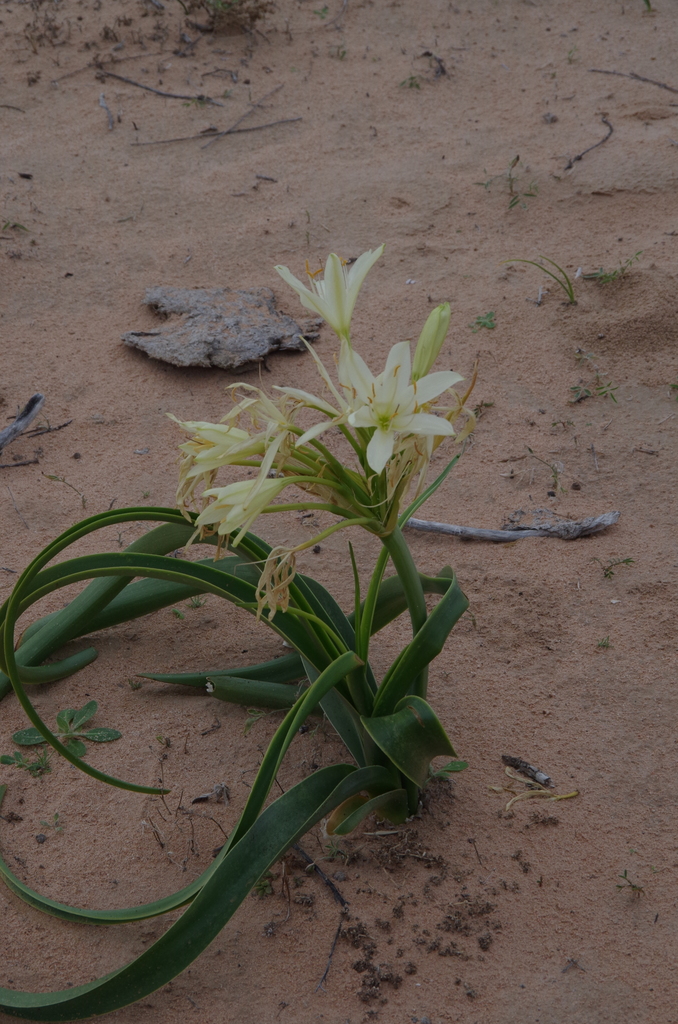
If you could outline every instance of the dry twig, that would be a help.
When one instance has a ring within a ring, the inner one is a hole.
[[[26,405],[18,414],[15,419],[10,425],[0,432],[0,451],[10,443],[20,434],[21,434],[37,415],[43,405],[46,397],[40,393],[36,393],[29,400]]]

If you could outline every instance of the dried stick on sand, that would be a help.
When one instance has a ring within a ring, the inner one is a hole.
[[[37,415],[44,404],[45,396],[40,393],[36,393],[29,400],[25,406],[10,425],[0,432],[0,451],[24,431]]]
[[[566,540],[571,540],[597,533],[615,524],[621,515],[618,510],[596,517],[589,517],[578,521],[564,520],[553,522],[545,522],[537,527],[522,528],[511,525],[507,528],[497,530],[469,527],[417,519],[409,519],[405,526],[425,532],[434,532],[457,536],[462,538],[498,542],[510,542],[529,537],[555,537]]]

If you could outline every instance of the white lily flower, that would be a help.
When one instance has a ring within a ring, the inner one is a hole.
[[[322,280],[307,269],[311,287],[306,286],[294,276],[286,266],[279,265],[274,267],[284,281],[296,291],[304,307],[317,313],[328,323],[340,338],[349,341],[351,317],[359,291],[368,272],[384,251],[383,243],[378,249],[364,253],[350,266],[333,253],[328,256]]]
[[[420,410],[463,378],[450,370],[427,375],[415,382],[411,382],[411,361],[409,343],[403,342],[393,345],[383,372],[375,378],[362,358],[353,351],[344,363],[349,384],[360,406],[348,415],[348,422],[352,427],[375,428],[366,451],[368,464],[379,474],[393,454],[397,434],[429,436],[454,436],[454,430],[446,419]]]

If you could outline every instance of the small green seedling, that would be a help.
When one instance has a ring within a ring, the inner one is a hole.
[[[614,570],[617,566],[624,565],[628,566],[634,564],[634,558],[628,558],[613,560],[609,560],[605,565],[599,558],[595,557],[592,560],[598,562],[602,569],[604,578],[608,579],[612,578],[615,574]]]
[[[565,271],[560,266],[550,259],[542,255],[537,258],[544,260],[556,268],[557,274],[533,260],[521,259],[511,259],[502,261],[504,264],[518,262],[526,263],[534,266],[541,270],[557,282],[557,283],[567,295],[569,304],[576,305],[573,283]]]
[[[247,709],[248,717],[245,722],[243,733],[243,735],[247,736],[253,727],[261,718],[265,717],[270,713],[253,707]]]
[[[64,484],[72,490],[80,497],[83,509],[86,508],[86,496],[81,492],[63,476],[48,474],[43,472],[42,475],[51,480],[56,482],[60,482]]]
[[[325,848],[327,856],[323,859],[333,861],[340,858],[345,863],[349,860],[350,854],[340,846],[338,844],[334,839],[330,839]]]
[[[316,9],[313,13],[317,15],[321,20],[325,20],[327,16],[329,10],[328,5],[324,5],[321,9]]]
[[[65,709],[56,715],[57,731],[55,735],[68,749],[74,755],[81,758],[86,755],[87,749],[83,740],[94,742],[108,742],[119,739],[122,735],[118,730],[98,727],[83,731],[81,727],[94,716],[98,709],[98,703],[92,699],[79,710],[71,709]],[[21,746],[31,746],[45,743],[44,736],[35,728],[28,728],[17,732],[13,736],[14,742]]]
[[[192,596],[187,603],[186,601],[186,606],[192,609],[197,609],[201,607],[206,603],[206,599],[198,596]]]
[[[406,79],[399,83],[399,87],[404,88],[416,89],[420,90],[420,81],[419,76],[412,74]]]
[[[268,870],[255,885],[253,891],[260,897],[268,896],[273,894],[273,889],[271,881],[275,876]]]
[[[578,47],[576,44],[567,52],[567,58],[568,64],[573,64],[579,57]]]
[[[2,228],[3,231],[7,230],[28,231],[28,229],[20,223],[8,220],[3,223]]]
[[[344,60],[347,54],[346,47],[342,44],[338,44],[338,45],[330,47],[329,53],[331,57],[334,57],[340,60]]]
[[[483,328],[490,330],[494,329],[496,327],[494,310],[485,314],[477,316],[473,322],[467,326],[472,329],[472,333],[476,333]]]
[[[46,828],[51,828],[57,833],[63,832],[63,827],[60,821],[60,816],[58,811],[52,817],[52,821],[41,820],[40,824]]]
[[[560,476],[564,469],[563,463],[558,462],[550,463],[536,455],[532,449],[528,445],[527,449],[530,454],[538,461],[545,465],[551,471],[552,479],[552,490],[557,491],[559,490],[565,494],[565,489],[560,483]]]
[[[588,280],[595,280],[601,284],[608,284],[625,276],[629,269],[639,260],[644,250],[639,250],[631,257],[614,270],[606,272],[602,267],[597,271],[583,276]]]
[[[649,12],[653,12],[653,9],[651,4],[651,0],[643,0],[644,5],[647,11]]]
[[[460,772],[468,767],[468,762],[457,760],[452,760],[440,768],[434,771],[434,770],[429,769],[429,780],[436,779],[449,780],[449,779],[453,773]]]
[[[615,887],[619,890],[630,890],[634,896],[639,897],[644,894],[644,889],[643,887],[632,882],[628,875],[626,868],[622,875],[617,876],[622,879],[622,883],[618,883]]]
[[[131,690],[134,691],[138,690],[143,686],[141,680],[130,678],[127,680]]]
[[[575,404],[591,397],[609,397],[617,404],[617,400],[615,393],[619,386],[610,381],[605,383],[597,376],[595,382],[587,384],[582,383],[569,387],[573,397],[570,400],[570,404]]]
[[[678,382],[677,382],[670,385],[670,390],[674,392],[675,394],[676,401],[678,401]]]
[[[185,617],[184,613],[179,610],[175,608],[171,610],[174,617],[181,620],[185,619]]]
[[[597,648],[606,649],[610,649],[613,645],[611,644],[609,635],[597,641]]]
[[[48,750],[42,750],[34,761],[29,761],[23,753],[19,751],[15,751],[13,755],[4,755],[0,756],[0,764],[11,765],[22,769],[28,771],[31,776],[35,778],[43,775],[51,771],[49,755]]]

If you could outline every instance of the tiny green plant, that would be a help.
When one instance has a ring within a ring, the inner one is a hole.
[[[3,231],[8,230],[25,231],[29,230],[23,225],[17,222],[13,222],[10,220],[8,220],[3,223],[2,228]]]
[[[545,261],[555,268],[555,272],[535,261],[519,258],[502,261],[505,264],[518,262],[533,265],[551,277],[563,290],[567,296],[569,304],[576,305],[576,300],[574,294],[574,289],[572,281],[564,269],[552,260],[542,255],[537,258]]]
[[[651,2],[651,0],[643,0],[644,5],[647,11],[649,12],[653,12],[653,8]]]
[[[273,894],[273,890],[272,881],[275,876],[270,871],[266,871],[264,875],[259,880],[255,885],[253,890],[257,896],[262,897],[268,896]]]
[[[399,87],[404,88],[416,89],[420,90],[420,77],[414,74],[412,74],[399,83]]]
[[[597,648],[604,649],[610,649],[613,645],[611,644],[609,635],[597,641]]]
[[[452,760],[436,770],[429,769],[429,779],[436,779],[449,780],[452,774],[462,771],[468,767],[468,762],[457,760]]]
[[[624,873],[618,876],[623,881],[621,883],[617,883],[616,888],[620,890],[630,891],[634,897],[641,897],[644,893],[644,888],[641,886],[633,882],[628,876],[627,868],[622,872]]]
[[[520,191],[517,184],[520,176],[513,173],[521,158],[517,155],[511,162],[505,176],[508,184],[509,199],[508,204],[508,209],[511,210],[518,206],[523,209],[527,209],[527,204],[523,201],[528,198],[535,198],[538,194],[538,187],[535,182],[531,182],[527,187],[527,191]]]
[[[670,387],[670,391],[673,391],[676,401],[678,401],[678,382],[674,383],[673,383],[668,387]]]
[[[596,357],[593,352],[586,352],[578,347],[575,351],[575,358],[581,367],[589,363],[594,371],[594,380],[586,382],[582,380],[577,384],[570,387],[571,397],[570,404],[574,404],[593,397],[611,398],[613,402],[617,403],[616,392],[619,386],[612,381],[605,381],[598,366],[594,361]]]
[[[314,10],[313,13],[317,15],[321,20],[325,20],[327,16],[329,10],[328,5],[324,5],[322,8]]]
[[[527,449],[530,455],[547,467],[550,470],[552,478],[552,489],[555,493],[559,490],[563,493],[565,493],[565,489],[560,483],[560,477],[565,468],[562,463],[557,461],[552,463],[549,462],[536,455],[532,449],[528,446]]]
[[[330,46],[329,51],[330,56],[338,59],[343,61],[347,55],[347,50],[343,42],[336,45]]]
[[[55,833],[59,833],[63,832],[63,825],[61,824],[59,811],[53,814],[51,821],[41,819],[40,824],[46,828],[53,829]]]
[[[43,476],[53,481],[62,483],[75,492],[80,498],[83,509],[86,508],[86,496],[81,492],[63,476],[48,474],[43,472]]]
[[[196,596],[191,597],[187,603],[187,607],[193,609],[197,609],[205,605],[206,601],[206,598],[202,597],[196,595]]]
[[[129,678],[128,683],[132,691],[136,691],[140,689],[143,685],[141,681],[137,679]]]
[[[640,250],[612,271],[605,271],[602,267],[597,271],[583,276],[588,280],[595,280],[600,284],[608,284],[619,279],[624,277],[631,267],[638,262],[644,250]]]
[[[567,58],[568,64],[573,64],[579,57],[578,45],[577,47],[576,43],[567,53]]]
[[[97,727],[83,731],[82,726],[93,718],[98,709],[98,704],[95,700],[91,700],[80,709],[65,709],[56,715],[57,732],[53,734],[71,753],[80,758],[86,756],[87,750],[84,740],[95,742],[108,742],[119,739],[122,734],[118,731],[113,729]],[[31,727],[14,733],[13,738],[14,742],[21,746],[32,746],[45,743],[45,736],[36,728]]]
[[[180,609],[173,608],[171,613],[175,616],[174,617],[181,620],[185,619],[185,617],[184,613],[179,610]]]
[[[492,330],[496,327],[494,310],[483,315],[479,315],[475,318],[474,322],[468,325],[472,329],[472,333],[476,333],[480,330],[484,328]]]
[[[350,854],[333,839],[332,839],[325,845],[326,855],[326,859],[332,861],[337,859],[341,859],[345,863],[349,860]]]
[[[615,575],[615,569],[619,566],[623,565],[628,566],[634,564],[634,559],[629,557],[627,558],[614,560],[610,559],[606,564],[600,559],[595,556],[592,560],[598,563],[602,569],[604,578],[609,579]]]
[[[31,761],[20,751],[15,751],[13,755],[4,755],[0,756],[0,764],[11,765],[27,771],[33,777],[39,777],[51,771],[50,758],[47,750],[42,750],[37,756],[35,760]]]

